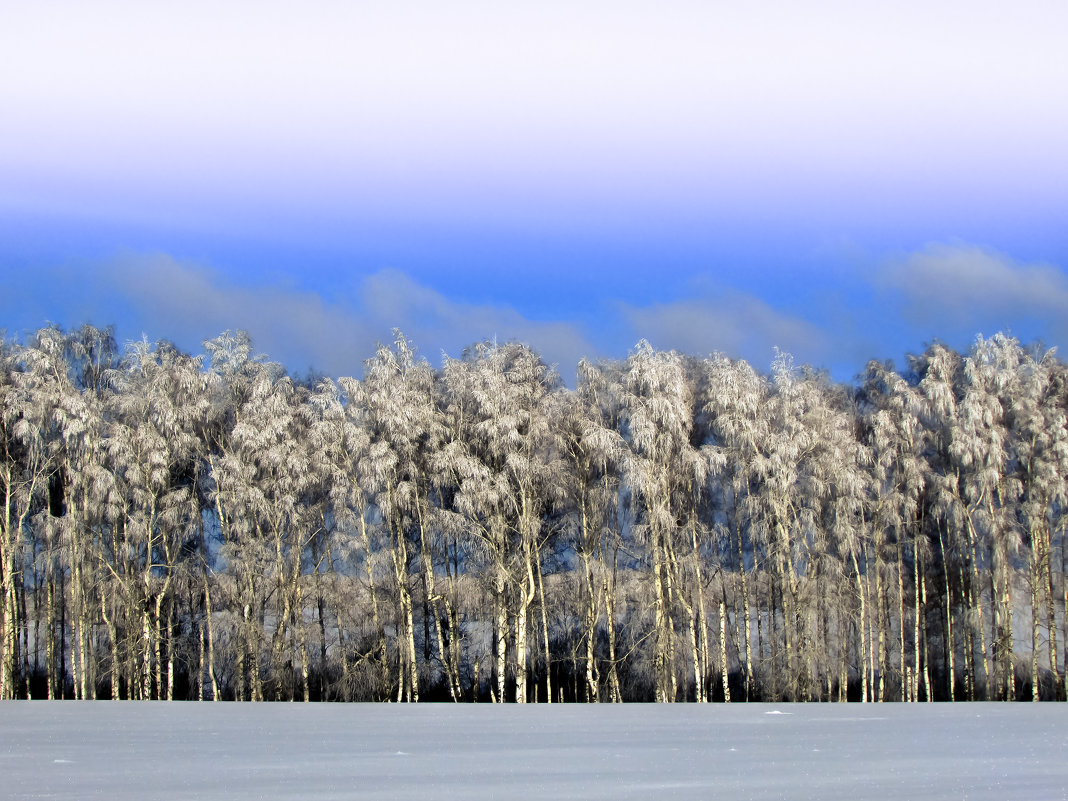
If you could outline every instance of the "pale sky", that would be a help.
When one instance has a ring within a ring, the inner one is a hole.
[[[483,337],[524,338],[568,373],[580,355],[623,357],[639,338],[700,355],[721,349],[766,368],[775,345],[848,379],[870,358],[897,358],[937,337],[964,348],[975,334],[1008,329],[1022,338],[1067,342],[1068,258],[1068,61],[1063,54],[1068,8],[1063,2],[777,2],[587,2],[315,2],[85,2],[7,3],[0,13],[0,270],[9,275],[0,303],[0,325],[17,334],[46,322],[116,324],[123,338],[167,337],[192,350],[224,328],[249,328],[260,348],[291,367],[350,373],[399,325],[431,359]]]

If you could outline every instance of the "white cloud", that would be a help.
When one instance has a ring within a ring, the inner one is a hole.
[[[383,270],[367,277],[360,286],[360,310],[383,331],[398,327],[435,362],[435,355],[426,350],[434,345],[454,357],[459,356],[463,348],[475,342],[496,337],[499,341],[518,340],[531,344],[548,362],[557,364],[567,379],[580,358],[595,356],[594,349],[577,324],[565,321],[540,321],[528,319],[508,306],[477,304],[455,301],[430,288],[420,285],[401,272],[394,270]]]
[[[227,329],[247,329],[258,350],[300,372],[310,365],[331,375],[357,374],[379,342],[390,342],[393,328],[400,328],[421,353],[436,365],[442,351],[458,357],[464,347],[482,339],[519,340],[532,345],[548,362],[558,364],[565,379],[571,380],[575,364],[583,356],[593,355],[593,349],[578,326],[564,321],[534,321],[506,306],[472,304],[456,301],[391,269],[365,276],[352,290],[329,299],[281,280],[242,284],[206,267],[183,263],[163,254],[127,256],[115,264],[100,268],[99,278],[128,299],[145,324],[152,326],[149,337],[174,337],[185,347]]]
[[[789,308],[722,285],[710,276],[692,278],[681,295],[656,303],[602,298],[599,310],[576,311],[573,319],[537,320],[503,303],[466,301],[416,281],[401,271],[387,270],[355,277],[350,286],[312,289],[288,277],[218,270],[161,254],[132,253],[107,263],[44,268],[13,277],[12,292],[1,299],[6,323],[16,331],[35,329],[47,317],[69,327],[90,320],[99,324],[117,323],[121,339],[170,338],[186,350],[200,351],[202,340],[227,329],[248,329],[260,351],[299,373],[311,366],[331,375],[358,374],[378,342],[389,342],[396,327],[436,366],[443,351],[456,358],[466,346],[483,339],[520,340],[531,345],[571,383],[580,357],[621,356],[641,337],[658,347],[702,357],[718,350],[766,369],[775,346],[791,352],[798,361],[829,368],[837,377],[848,378],[869,358],[895,358],[936,337],[962,349],[976,335],[1005,330],[1025,340],[1042,339],[1051,345],[1068,345],[1068,275],[1053,265],[1020,263],[999,252],[969,244],[937,244],[884,261],[881,267],[846,286],[824,277],[791,275],[795,296]]]
[[[728,289],[712,295],[670,303],[662,303],[641,307],[620,303],[620,310],[636,338],[647,338],[655,347],[676,350],[689,354],[702,356],[721,351],[732,357],[745,359],[758,368],[765,367],[771,363],[774,348],[778,347],[795,355],[798,362],[807,362],[819,365],[825,364],[829,355],[827,334],[809,321],[776,310],[757,297]]]
[[[1068,307],[1068,278],[1062,270],[1048,264],[1022,264],[999,252],[970,244],[932,244],[917,252],[893,260],[877,274],[876,285],[901,297],[903,315],[929,336],[950,327],[972,334],[1014,329],[1021,324],[1033,330],[1033,334],[1064,342],[1068,333],[1065,311]]]

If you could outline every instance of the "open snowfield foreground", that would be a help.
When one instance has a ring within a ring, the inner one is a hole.
[[[5,702],[0,705],[0,797],[7,799],[226,799],[420,799],[732,799],[1068,799],[1068,706],[1062,704],[852,705],[499,706],[73,702]]]

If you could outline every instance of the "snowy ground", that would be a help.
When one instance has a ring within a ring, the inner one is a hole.
[[[1052,704],[599,706],[447,706],[152,703],[7,702],[0,704],[0,799],[206,799],[210,801],[306,799],[544,799],[892,799],[1068,799],[1068,704]]]

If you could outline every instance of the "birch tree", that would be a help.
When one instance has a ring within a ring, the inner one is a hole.
[[[690,516],[690,505],[694,484],[704,484],[708,464],[691,442],[695,400],[683,358],[675,352],[656,352],[649,343],[642,340],[628,358],[621,376],[621,423],[630,452],[625,457],[624,475],[640,514],[633,533],[646,544],[650,555],[654,603],[654,641],[653,672],[656,701],[663,702],[678,700],[678,679],[674,665],[676,644],[675,613],[677,605],[685,609],[696,691],[701,695],[700,632],[703,621],[700,597],[686,599],[679,581],[678,544],[692,542],[688,526],[697,523]]]
[[[1020,548],[1020,534],[1009,512],[1019,492],[1018,482],[1008,474],[1008,439],[1006,404],[1011,396],[1021,353],[1017,342],[999,334],[988,340],[979,337],[964,366],[966,385],[951,451],[959,477],[959,496],[964,506],[963,513],[967,530],[990,554],[990,588],[994,661],[997,668],[994,691],[1007,701],[1015,698],[1015,671],[1012,617],[1012,593],[1015,571],[1012,563]]]
[[[20,613],[19,597],[27,561],[25,547],[29,518],[46,504],[50,477],[56,472],[49,440],[51,410],[41,402],[45,399],[34,393],[33,381],[27,381],[20,368],[20,351],[3,339],[0,343],[0,481],[0,498],[4,499],[0,524],[0,627],[2,634],[0,645],[0,699],[12,699],[21,694],[26,677],[20,657],[20,635],[28,622]]]
[[[564,474],[568,505],[573,518],[575,552],[582,566],[582,596],[584,605],[581,636],[584,652],[584,699],[591,702],[600,701],[600,671],[597,651],[598,625],[603,607],[607,645],[608,696],[611,701],[620,701],[615,635],[615,580],[618,564],[620,472],[627,446],[618,432],[612,374],[618,372],[618,365],[594,365],[584,359],[578,366],[579,386],[562,411],[562,447],[567,469]]]
[[[963,361],[958,354],[937,343],[913,361],[913,370],[919,378],[918,387],[922,400],[923,421],[931,439],[930,503],[938,534],[940,560],[944,587],[947,677],[947,690],[951,698],[956,697],[956,643],[961,643],[963,694],[967,700],[975,699],[977,691],[977,664],[982,664],[984,685],[989,676],[989,663],[985,631],[979,561],[979,546],[967,507],[961,496],[960,469],[954,460],[953,443],[961,437],[957,432],[958,403],[963,382]],[[962,636],[954,638],[954,609],[961,609]]]
[[[380,607],[376,574],[377,538],[374,532],[374,464],[368,457],[370,437],[363,423],[363,412],[356,400],[362,392],[356,379],[344,376],[336,386],[332,381],[321,382],[311,400],[319,415],[311,430],[312,444],[328,472],[329,502],[327,514],[334,524],[324,528],[323,551],[316,564],[324,561],[333,597],[333,618],[338,641],[342,691],[349,699],[362,686],[376,701],[391,698],[387,638]],[[342,588],[349,571],[362,570],[367,579],[364,588],[368,599],[365,607],[349,609]],[[325,644],[325,614],[320,610],[321,636]],[[365,634],[368,609],[370,613],[370,635]]]
[[[260,446],[271,447],[271,440],[284,434],[284,430],[271,423],[262,431],[245,421],[250,403],[264,411],[271,406],[274,383],[282,378],[281,367],[253,354],[251,340],[246,332],[226,333],[204,343],[211,361],[207,376],[210,404],[205,432],[211,481],[207,494],[222,541],[219,552],[225,566],[218,576],[220,588],[226,595],[234,651],[233,692],[237,700],[263,700],[262,654],[265,639],[264,622],[270,581],[275,565],[262,530],[261,514],[270,501],[256,484]],[[277,451],[270,462],[280,464]]]
[[[174,593],[182,548],[199,535],[200,511],[196,494],[197,442],[193,425],[208,412],[200,359],[186,355],[165,341],[154,347],[144,340],[131,346],[126,360],[114,381],[113,412],[106,448],[122,514],[112,514],[114,571],[111,578],[122,587],[131,609],[139,609],[141,646],[140,697],[174,699],[175,646],[168,639],[174,627],[177,598]]]
[[[46,520],[57,547],[58,568],[70,571],[69,602],[72,640],[68,655],[75,699],[92,699],[96,692],[96,651],[94,639],[97,603],[94,597],[100,585],[99,539],[104,521],[103,494],[109,479],[102,465],[108,376],[115,365],[117,351],[112,331],[85,326],[68,335],[54,326],[41,330],[25,353],[27,369],[39,402],[49,409],[57,459],[57,479],[63,483],[67,514]],[[59,621],[60,637],[64,637],[63,622]]]
[[[890,533],[894,541],[884,540],[881,544],[893,552],[891,578],[895,579],[898,611],[898,672],[901,678],[902,700],[918,701],[922,683],[925,699],[932,700],[930,666],[926,657],[926,567],[930,559],[930,548],[921,522],[922,504],[927,478],[927,467],[922,453],[926,445],[925,431],[919,420],[920,397],[902,376],[883,364],[870,361],[862,389],[862,411],[872,458],[873,488],[872,522],[877,531]],[[906,605],[911,605],[912,631],[906,623]]]
[[[1031,696],[1034,701],[1041,700],[1043,685],[1040,652],[1045,647],[1051,687],[1048,693],[1056,700],[1059,692],[1057,680],[1059,675],[1055,574],[1052,543],[1068,496],[1065,489],[1068,478],[1068,414],[1063,403],[1065,380],[1064,367],[1055,361],[1052,350],[1041,353],[1023,353],[1019,361],[1013,394],[1008,411],[1014,457],[1021,494],[1019,506],[1020,518],[1028,545],[1028,582],[1030,593],[1031,627]],[[1040,640],[1043,628],[1046,633],[1045,644]]]
[[[370,436],[368,454],[374,476],[375,502],[381,513],[390,538],[394,580],[398,594],[402,669],[396,698],[418,701],[420,681],[417,658],[414,603],[411,581],[411,563],[416,559],[422,581],[425,655],[428,659],[435,641],[438,661],[452,700],[460,699],[458,652],[446,646],[442,620],[458,622],[451,605],[456,601],[453,592],[439,593],[434,567],[440,530],[436,523],[436,508],[430,499],[434,488],[433,462],[445,436],[442,414],[439,407],[435,375],[425,360],[416,361],[410,343],[397,331],[394,348],[380,347],[373,359],[367,361],[363,383],[351,385],[354,402],[363,409],[363,422]]]
[[[481,343],[434,370],[399,332],[367,361],[362,379],[297,380],[253,352],[247,334],[226,333],[204,344],[211,366],[165,342],[132,344],[122,360],[110,329],[44,327],[24,346],[0,339],[0,697],[319,699],[588,700],[887,700],[1063,698],[1064,688],[1068,478],[1068,369],[1049,351],[1000,335],[982,338],[964,355],[934,344],[901,371],[873,362],[857,384],[840,384],[780,353],[767,376],[722,354],[700,360],[640,343],[624,362],[581,363],[575,392],[526,345]]]
[[[740,642],[739,657],[744,663],[744,697],[747,701],[755,690],[753,641],[754,603],[751,575],[761,569],[760,557],[762,552],[754,538],[757,523],[760,476],[758,465],[766,452],[771,435],[766,407],[769,383],[747,363],[716,354],[705,362],[705,401],[702,412],[709,420],[711,445],[719,454],[720,469],[713,484],[718,496],[713,502],[717,504],[721,518],[720,526],[733,558],[733,568],[738,577],[738,598],[735,604],[735,619],[738,630],[736,639]],[[758,613],[755,617],[758,640],[762,616]]]
[[[528,701],[530,610],[542,589],[542,551],[551,532],[545,530],[544,517],[558,498],[562,471],[559,435],[554,423],[558,414],[560,379],[530,348],[514,342],[503,345],[482,343],[469,350],[461,360],[447,359],[443,376],[449,392],[448,414],[451,428],[465,439],[466,448],[454,451],[452,463],[459,489],[453,502],[483,545],[494,603],[494,647],[497,700],[504,700],[507,653],[511,644],[513,651],[514,699],[518,704]],[[549,647],[543,616],[543,650]],[[552,656],[546,652],[546,677]]]

